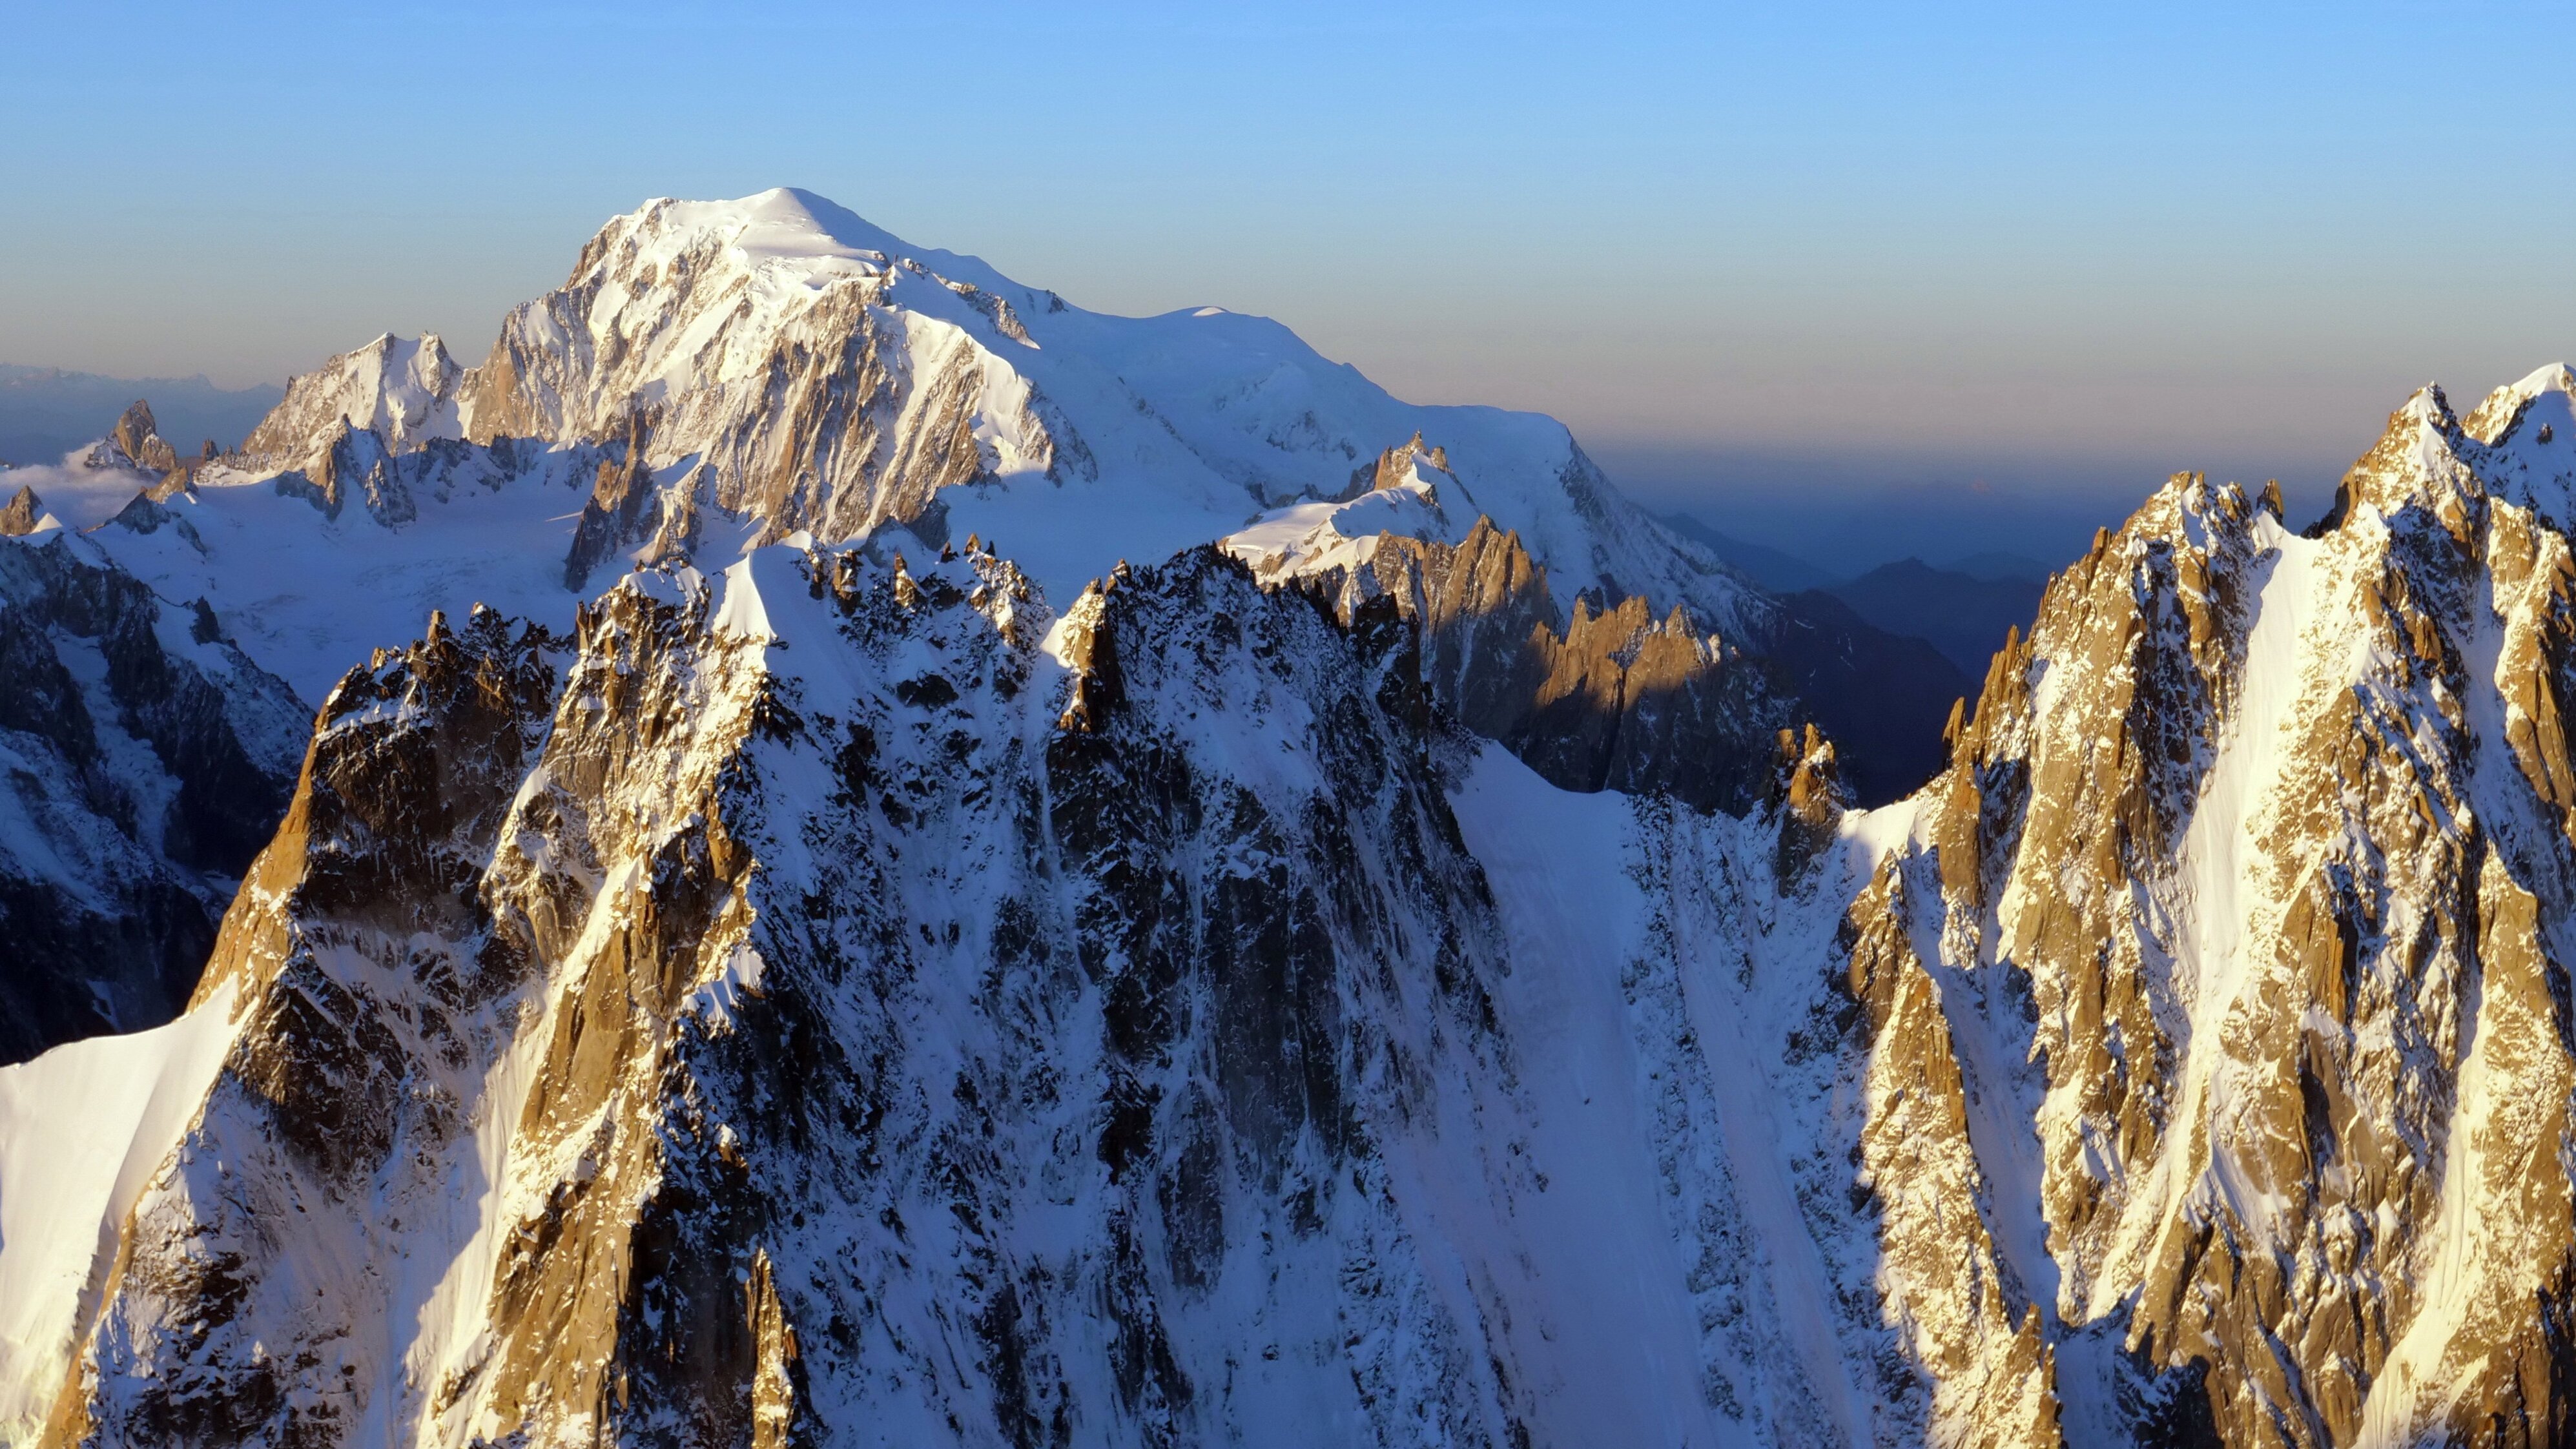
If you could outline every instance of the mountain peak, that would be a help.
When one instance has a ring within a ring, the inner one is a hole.
[[[23,536],[34,532],[45,515],[44,504],[31,485],[21,485],[5,507],[0,507],[0,536]]]
[[[914,245],[827,198],[802,188],[778,187],[731,200],[650,199],[635,211],[610,219],[585,250],[573,274],[573,282],[640,263],[660,268],[681,257],[722,256],[742,270],[818,288],[844,276],[876,276],[906,261],[916,261],[945,280],[966,282],[985,289],[1018,287],[978,259]]]
[[[2505,443],[2516,433],[2516,425],[2536,402],[2556,394],[2564,411],[2564,400],[2576,394],[2576,375],[2563,361],[2540,367],[2522,378],[2492,391],[2468,417],[2463,425],[2468,433],[2482,443],[2493,445]]]
[[[360,347],[326,360],[319,368],[290,380],[285,397],[244,443],[244,453],[297,460],[328,441],[339,421],[355,429],[374,430],[389,449],[402,452],[433,438],[461,435],[455,397],[463,372],[434,332],[408,340],[386,331]]]

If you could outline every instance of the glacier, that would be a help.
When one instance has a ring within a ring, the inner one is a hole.
[[[471,368],[434,340],[380,339],[299,380],[242,451],[188,461],[129,439],[5,477],[30,489],[9,559],[75,560],[208,681],[197,720],[273,741],[285,689],[318,707],[273,832],[242,871],[184,1014],[0,1068],[0,1444],[2547,1444],[2567,1441],[2576,1371],[2576,1032],[2567,967],[2576,865],[2575,374],[2542,368],[2459,417],[2436,387],[2401,406],[2321,521],[2293,529],[2277,495],[2178,474],[2049,583],[2038,618],[1960,698],[1915,789],[1868,732],[1938,676],[1755,587],[1628,504],[1547,418],[1402,404],[1267,321],[1211,310],[1115,319],[887,234],[805,192],[617,217]]]

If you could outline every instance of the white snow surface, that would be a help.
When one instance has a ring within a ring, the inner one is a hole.
[[[1689,605],[1696,619],[1730,637],[1770,606],[1762,594],[1620,496],[1555,420],[1529,412],[1407,404],[1267,319],[1204,307],[1139,318],[1089,312],[962,255],[910,245],[813,193],[780,189],[728,202],[654,201],[604,227],[567,288],[514,310],[504,327],[545,354],[545,371],[520,380],[552,449],[515,476],[478,457],[413,490],[418,517],[388,526],[352,501],[335,520],[273,486],[280,469],[309,467],[339,425],[373,430],[397,456],[436,440],[488,435],[474,417],[476,369],[457,369],[436,337],[381,337],[301,378],[255,436],[259,457],[213,468],[165,505],[190,531],[98,528],[155,480],[82,461],[9,472],[169,600],[205,597],[249,654],[312,702],[373,650],[415,638],[432,609],[460,617],[476,603],[563,628],[578,600],[561,576],[591,481],[584,441],[614,437],[638,409],[660,410],[649,453],[657,486],[685,493],[719,441],[778,429],[769,371],[780,348],[827,352],[846,336],[847,285],[875,287],[870,313],[901,339],[911,377],[970,379],[979,478],[941,491],[948,537],[980,533],[1061,605],[1121,560],[1149,563],[1210,542],[1302,567],[1365,556],[1378,532],[1454,540],[1481,513],[1522,537],[1563,606],[1588,587]],[[710,572],[819,518],[773,520],[728,512],[702,496],[695,563]],[[1414,438],[1445,450],[1451,469],[1411,468],[1401,489],[1336,505],[1391,450]],[[613,564],[591,574],[593,594],[623,572]]]
[[[1266,513],[1249,526],[1223,539],[1223,547],[1265,577],[1325,573],[1362,566],[1373,556],[1380,538],[1398,536],[1455,545],[1465,538],[1468,526],[1457,514],[1473,506],[1455,477],[1408,451],[1399,480],[1347,500],[1294,504]],[[1442,485],[1461,502],[1458,512],[1443,505]]]
[[[77,1332],[127,1215],[151,1179],[161,1171],[205,1100],[234,1036],[233,992],[223,988],[178,1020],[144,1032],[84,1040],[0,1071],[0,1444],[31,1444],[68,1367]]]
[[[570,455],[549,453],[527,472],[506,479],[469,469],[444,496],[421,496],[416,520],[390,528],[354,502],[333,520],[307,500],[279,493],[270,474],[217,466],[161,506],[187,526],[142,532],[111,521],[150,481],[119,469],[84,467],[77,452],[57,468],[11,470],[7,478],[34,486],[51,513],[169,602],[208,601],[221,628],[260,666],[286,680],[308,704],[318,705],[333,683],[376,650],[418,638],[433,610],[461,618],[475,602],[558,629],[568,628],[580,597],[563,584],[563,559],[591,481]]]

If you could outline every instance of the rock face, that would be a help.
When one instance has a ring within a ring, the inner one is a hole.
[[[1819,721],[1858,758],[1844,770],[1863,803],[1884,804],[1934,773],[1942,763],[1937,722],[1966,694],[1967,682],[1927,643],[1884,635],[1821,594],[1784,599],[1748,592],[1729,601],[1729,634],[1711,631],[1682,603],[1658,618],[1638,594],[1609,603],[1600,589],[1578,594],[1569,612],[1521,537],[1480,514],[1462,532],[1454,521],[1476,503],[1464,480],[1419,435],[1356,476],[1346,499],[1282,509],[1226,540],[1265,580],[1301,579],[1332,594],[1346,620],[1363,602],[1383,598],[1425,630],[1426,680],[1440,704],[1477,733],[1504,744],[1563,789],[1669,793],[1701,809],[1747,810],[1769,786],[1772,740],[1784,725]]]
[[[1480,517],[1456,546],[1405,539],[1376,549],[1364,568],[1328,581],[1345,616],[1379,599],[1422,628],[1424,680],[1440,704],[1473,731],[1507,746],[1550,782],[1571,790],[1666,791],[1702,808],[1748,809],[1769,785],[1772,763],[1764,746],[1793,718],[1795,702],[1760,663],[1698,628],[1680,605],[1659,621],[1636,596],[1605,613],[1588,597],[1578,598],[1570,618],[1559,615],[1544,574],[1518,539]]]
[[[180,461],[173,447],[160,437],[149,403],[138,399],[121,414],[109,435],[87,458],[91,467],[122,467],[157,476],[166,475],[180,468]]]
[[[292,379],[283,398],[243,442],[242,453],[299,466],[346,431],[372,433],[385,452],[407,452],[436,439],[460,438],[457,401],[463,373],[434,333],[410,341],[386,334],[357,350],[333,357],[315,371]]]
[[[2560,1305],[2571,1273],[2569,960],[2571,775],[2561,721],[2576,680],[2563,433],[2569,380],[2557,369],[2499,393],[2463,426],[2434,389],[2415,397],[2346,480],[2335,514],[2305,538],[2239,490],[2181,476],[2051,585],[2032,636],[2001,653],[1916,831],[1856,918],[1900,920],[1972,998],[1976,1029],[2001,1045],[1969,1095],[2021,1104],[1981,1150],[2019,1187],[2023,1287],[2093,1363],[2079,1384],[2061,1347],[2059,1391],[2071,1400],[2150,1404],[2229,1443],[2564,1442],[2574,1353]]]
[[[211,628],[211,618],[164,605],[139,583],[55,529],[41,535],[0,541],[0,745],[6,784],[0,787],[0,938],[8,942],[0,982],[0,1061],[17,1061],[79,1036],[158,1025],[178,1012],[195,982],[225,903],[286,804],[306,714],[282,683],[262,673]]]
[[[46,514],[42,501],[30,485],[20,485],[5,508],[0,508],[0,536],[21,537],[34,532]]]
[[[1320,411],[1263,457],[1210,414],[1164,434],[1240,493],[1242,518],[1062,591],[960,523],[1014,488],[1117,491],[1122,464],[1073,398],[1083,314],[770,217],[702,254],[680,209],[622,223],[499,361],[458,375],[458,434],[398,447],[344,410],[277,487],[145,499],[193,536],[47,530],[0,546],[13,590],[9,735],[63,799],[141,776],[172,698],[116,692],[137,625],[159,606],[94,551],[215,559],[228,494],[371,547],[538,482],[548,551],[513,557],[584,597],[565,626],[461,612],[341,677],[277,828],[246,873],[185,1016],[0,1070],[0,1443],[418,1445],[2565,1444],[2576,1280],[2576,380],[2562,368],[2498,392],[2462,421],[2434,389],[2410,401],[2304,534],[2276,498],[2179,475],[2050,585],[1911,796],[1860,811],[1867,787],[1789,644],[1809,622],[1653,541],[1569,448],[1536,509],[1494,434],[1356,449],[1320,482],[1285,470],[1339,455]],[[858,434],[717,428],[733,384],[550,421],[602,375],[668,380],[636,288],[855,308],[897,420],[889,288],[1052,359],[1015,481],[939,483],[905,529],[874,527],[963,455],[830,462]],[[142,626],[173,674],[224,660],[216,615]],[[787,540],[699,570],[720,529]],[[808,525],[873,518],[866,542],[833,547]]]
[[[335,559],[354,542],[418,577],[453,580],[441,609],[492,599],[560,626],[575,602],[638,563],[721,567],[744,546],[794,538],[849,544],[896,525],[936,547],[971,535],[1004,539],[1023,570],[1063,599],[1128,555],[1148,560],[1324,507],[1340,528],[1408,527],[1407,509],[1435,513],[1446,545],[1482,516],[1528,558],[1544,597],[1493,599],[1503,616],[1458,624],[1494,635],[1552,631],[1521,717],[1492,719],[1513,740],[1558,735],[1522,752],[1566,784],[1678,789],[1694,803],[1742,803],[1758,792],[1777,727],[1816,719],[1837,739],[1847,779],[1868,804],[1892,798],[1940,767],[1940,722],[1970,684],[1927,649],[1886,636],[1824,600],[1785,601],[1762,591],[1622,498],[1557,422],[1533,415],[1405,405],[1267,321],[1208,310],[1148,319],[1094,315],[966,257],[906,244],[815,195],[782,190],[730,202],[655,202],[609,223],[582,251],[565,286],[510,313],[486,362],[461,369],[436,338],[380,338],[299,378],[238,454],[170,475],[256,481],[311,504],[327,526],[311,551]],[[244,494],[216,487],[191,498],[201,561],[137,549],[133,565],[174,597],[208,596],[224,611],[274,599],[269,570],[289,541],[267,516],[231,563],[206,514],[252,515]],[[324,681],[385,638],[338,639]],[[525,595],[532,565],[565,589],[539,609]],[[511,514],[504,528],[462,522],[465,510]],[[586,493],[578,500],[534,497],[566,479]],[[472,539],[431,560],[412,556],[471,530]],[[301,638],[334,630],[322,617],[295,622]],[[1668,770],[1647,759],[1678,752],[1691,761]],[[569,543],[551,523],[577,512]]]

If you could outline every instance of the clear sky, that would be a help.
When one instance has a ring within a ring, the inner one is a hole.
[[[2316,505],[2413,385],[2438,377],[2463,399],[2576,350],[2576,187],[2564,165],[2576,66],[2576,5],[2528,3],[2099,6],[1477,5],[682,4],[26,5],[0,7],[13,53],[0,120],[0,360],[109,372],[273,381],[383,330],[439,330],[476,358],[506,307],[559,282],[598,223],[652,195],[731,196],[782,183],[814,188],[914,242],[968,252],[1094,308],[1143,312],[1210,303],[1275,316],[1407,398],[1534,407],[1563,417],[1634,493],[1798,549],[1899,553],[1923,517],[2046,517],[2045,551],[2180,467],[2285,483]]]

